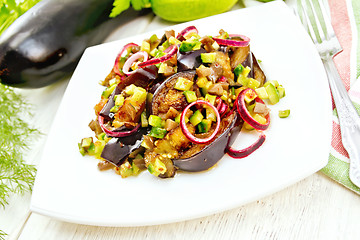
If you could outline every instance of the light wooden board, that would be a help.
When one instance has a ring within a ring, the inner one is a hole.
[[[130,228],[98,227],[73,224],[59,221],[29,212],[30,194],[12,197],[9,204],[5,210],[0,210],[0,228],[9,234],[7,239],[42,239],[46,240],[59,239],[160,239],[282,239],[359,239],[360,233],[360,197],[342,186],[334,182],[319,172],[286,189],[257,201],[232,210],[199,219],[163,225]],[[34,164],[38,164],[46,137],[67,85],[69,79],[65,79],[53,85],[42,89],[20,91],[34,106],[35,115],[31,122],[41,130],[44,134],[35,144],[27,157],[28,161]],[[105,41],[111,41],[171,25],[171,23],[166,22],[150,14],[146,14],[121,26]],[[253,0],[245,0],[246,7],[260,4]],[[240,4],[233,8],[240,8]]]

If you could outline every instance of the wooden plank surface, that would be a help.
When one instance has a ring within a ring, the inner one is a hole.
[[[23,196],[14,196],[5,210],[0,210],[0,228],[9,234],[7,239],[50,239],[146,239],[359,239],[360,233],[360,225],[358,221],[360,214],[360,197],[352,192],[334,182],[320,173],[316,173],[294,185],[272,195],[238,208],[203,218],[176,223],[143,227],[98,227],[67,223],[29,212],[30,193]],[[21,91],[35,107],[35,115],[33,121],[44,134],[27,157],[33,164],[38,164],[46,137],[69,80],[65,79],[55,84],[42,89]],[[151,31],[171,24],[149,14],[147,14],[127,23],[115,31],[106,41],[110,41],[131,36],[143,32]],[[258,2],[247,0],[245,6],[251,6],[259,4]],[[239,8],[238,4],[234,9]]]
[[[203,218],[176,223],[143,227],[98,227],[73,224],[59,221],[36,214],[32,214],[20,235],[20,239],[42,239],[46,240],[59,239],[84,239],[88,240],[117,239],[131,240],[140,239],[192,239],[196,240],[205,239],[262,239],[358,239],[360,235],[360,225],[358,221],[360,214],[360,197],[352,192],[335,183],[322,174],[316,173],[302,181],[277,193],[257,201],[235,209]]]

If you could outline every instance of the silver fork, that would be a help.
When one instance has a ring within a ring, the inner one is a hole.
[[[323,63],[327,74],[330,87],[335,104],[339,120],[342,142],[350,158],[350,166],[349,173],[350,179],[356,186],[360,187],[360,118],[349,97],[333,61],[333,56],[342,51],[342,49],[331,25],[331,21],[327,13],[327,5],[324,4],[323,0],[297,0],[296,9],[301,21],[315,44]]]

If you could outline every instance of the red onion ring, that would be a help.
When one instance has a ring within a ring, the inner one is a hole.
[[[140,51],[134,54],[130,57],[128,58],[124,64],[123,68],[123,72],[127,75],[131,75],[133,72],[133,71],[131,72],[129,71],[133,63],[137,60],[141,58],[145,59],[142,61],[145,62],[146,62],[148,58],[148,53],[144,51]]]
[[[164,52],[168,54],[158,58],[153,58],[149,60],[138,64],[138,67],[142,68],[148,66],[153,65],[164,62],[168,60],[174,55],[176,54],[178,49],[177,45],[171,45],[171,46],[167,48]]]
[[[266,130],[268,127],[270,123],[270,116],[271,115],[267,114],[266,119],[267,120],[266,124],[262,124],[255,120],[251,115],[247,109],[244,98],[247,92],[252,91],[255,95],[256,93],[253,89],[249,88],[248,88],[241,91],[236,100],[236,104],[238,112],[242,119],[249,124],[249,125],[258,130]],[[265,104],[261,98],[257,97],[256,96],[255,101]]]
[[[216,101],[217,106],[216,107],[218,111],[219,111],[223,103],[222,99],[219,97],[218,98],[217,96]]]
[[[256,142],[249,146],[249,147],[239,150],[235,150],[234,148],[230,147],[227,148],[227,154],[232,157],[235,158],[242,158],[246,157],[252,153],[260,147],[264,142],[266,138],[265,134],[262,132],[260,132],[260,135]]]
[[[240,37],[244,40],[240,41],[242,40],[227,39],[223,39],[214,37],[213,38],[218,44],[223,45],[238,47],[244,47],[249,45],[250,40],[251,39],[243,35],[230,35],[233,37]]]
[[[221,120],[220,115],[218,111],[215,107],[215,106],[208,102],[203,100],[198,100],[194,102],[193,102],[186,107],[181,114],[180,121],[180,126],[182,130],[182,131],[186,137],[187,138],[192,142],[198,144],[205,144],[211,141],[216,135],[219,130]],[[215,129],[213,133],[207,138],[198,138],[191,134],[189,130],[187,129],[185,119],[186,114],[187,110],[195,104],[204,104],[212,108],[216,114],[217,118],[217,124]]]
[[[112,131],[108,129],[104,126],[104,119],[103,117],[99,115],[98,118],[99,124],[102,129],[108,136],[115,137],[123,137],[131,135],[136,132],[139,128],[141,124],[139,124],[133,129],[129,131],[122,131],[120,132]]]
[[[198,31],[196,27],[194,26],[190,26],[186,28],[179,33],[176,38],[179,39],[182,37],[184,37],[184,38],[191,33],[195,33],[198,34]]]
[[[117,56],[115,60],[115,63],[113,69],[115,73],[121,77],[122,77],[124,76],[120,73],[119,68],[119,62],[123,53],[129,48],[134,46],[138,46],[137,44],[133,43],[129,43],[125,45],[122,49]]]
[[[221,98],[217,97],[216,100],[217,105],[216,107],[221,117],[222,118],[226,112],[229,106],[224,102],[223,101]]]
[[[226,112],[228,108],[228,105],[225,103],[223,103],[220,109],[219,113],[221,117],[222,118]]]

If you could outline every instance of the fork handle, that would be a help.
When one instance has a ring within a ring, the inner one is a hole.
[[[332,58],[323,59],[323,63],[328,77],[329,83],[335,104],[338,115],[340,127],[341,132],[342,142],[345,148],[349,155],[350,161],[350,167],[349,172],[350,180],[356,185],[360,188],[360,118],[355,108],[352,103],[340,77]]]

